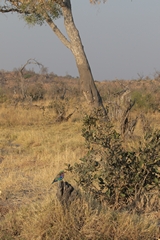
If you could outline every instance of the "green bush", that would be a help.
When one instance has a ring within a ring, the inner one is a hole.
[[[116,132],[111,123],[105,119],[101,110],[97,110],[93,114],[85,116],[83,123],[82,135],[86,141],[87,154],[77,163],[72,166],[69,166],[69,170],[72,171],[76,178],[78,185],[82,187],[84,191],[92,194],[97,198],[106,200],[110,205],[121,206],[133,203],[136,199],[140,197],[142,193],[146,192],[152,189],[158,189],[159,185],[159,175],[158,168],[160,165],[160,131],[156,131],[153,133],[147,133],[145,136],[145,144],[140,144],[138,151],[127,151],[123,148],[120,134]]]
[[[0,103],[3,103],[7,101],[7,97],[4,91],[0,88]]]
[[[150,110],[157,110],[158,108],[158,103],[154,97],[154,94],[146,93],[145,94],[139,91],[133,91],[131,95],[131,99],[135,101],[136,102],[135,107],[137,109],[142,109],[147,111]]]
[[[28,87],[26,95],[32,97],[33,102],[34,101],[37,101],[43,99],[44,97],[45,91],[42,84],[38,83],[33,85],[32,85]]]
[[[26,73],[25,75],[24,73],[24,79],[27,79],[32,77],[34,75],[30,73]]]

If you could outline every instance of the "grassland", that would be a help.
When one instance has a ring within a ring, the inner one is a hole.
[[[57,107],[53,106],[53,99],[49,101],[48,99],[39,100],[31,104],[26,102],[25,106],[19,102],[15,105],[12,101],[6,100],[1,103],[0,112],[0,218],[0,239],[5,240],[55,240],[86,240],[158,240],[159,234],[158,220],[160,217],[158,211],[152,211],[152,205],[140,214],[129,210],[114,210],[104,204],[100,206],[92,207],[92,199],[89,197],[72,203],[69,210],[64,210],[56,198],[56,185],[51,185],[52,180],[59,171],[65,168],[65,164],[72,164],[78,161],[86,152],[84,140],[81,135],[82,119],[85,110],[79,107],[78,109],[68,121],[60,123],[55,122],[57,115]],[[151,123],[154,128],[159,128],[160,124],[160,112],[148,109],[145,113],[146,118]],[[64,101],[67,106],[67,113],[72,112],[77,104],[77,99],[66,97]],[[76,189],[78,187],[71,173],[66,172],[65,180],[72,184]],[[141,134],[141,122],[138,122],[135,132]],[[133,118],[138,112],[138,108],[132,112]],[[114,118],[115,125],[119,130],[119,125]],[[128,144],[137,144],[134,139]],[[102,93],[105,89],[98,86]],[[108,101],[107,97],[103,94],[105,101]],[[60,107],[63,101],[60,101]],[[45,110],[41,106],[45,106]]]

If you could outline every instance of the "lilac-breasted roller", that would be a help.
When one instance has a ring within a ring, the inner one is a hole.
[[[59,181],[62,181],[64,177],[64,171],[60,171],[58,175],[57,173],[57,175],[53,181],[52,184]]]

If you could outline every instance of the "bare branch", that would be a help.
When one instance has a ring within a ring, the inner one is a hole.
[[[29,59],[22,67],[20,70],[22,77],[23,75],[23,71],[26,66],[30,64],[35,64],[39,66],[40,68],[40,66],[43,67],[45,67],[40,63],[38,62],[34,59]]]
[[[11,7],[7,6],[0,7],[0,12],[3,13],[16,12],[22,14],[30,14],[30,12],[28,11],[22,11],[21,9],[17,8],[16,4],[15,7]]]
[[[12,8],[2,7],[1,9],[0,7],[0,12],[3,13],[15,12],[22,13],[20,14],[24,13],[20,10],[16,8]]]

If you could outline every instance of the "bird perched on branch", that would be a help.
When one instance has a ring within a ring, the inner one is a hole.
[[[52,184],[59,181],[62,181],[64,177],[64,171],[60,171],[58,175],[57,173],[57,175],[53,181]]]

